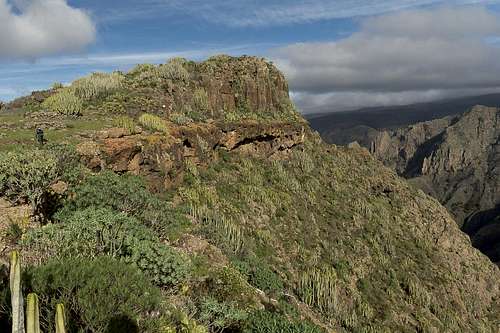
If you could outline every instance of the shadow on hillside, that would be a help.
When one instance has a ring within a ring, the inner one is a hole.
[[[106,333],[121,333],[125,332],[130,333],[139,333],[139,329],[137,325],[132,319],[125,315],[120,315],[111,319],[111,320],[106,330]]]
[[[496,207],[488,210],[478,212],[471,215],[466,219],[463,225],[462,230],[470,236],[472,243],[472,245],[489,257],[495,263],[500,264],[500,203]]]

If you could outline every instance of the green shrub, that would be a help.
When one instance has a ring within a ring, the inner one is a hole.
[[[237,330],[247,318],[248,316],[247,312],[238,308],[237,305],[231,302],[220,302],[216,299],[212,297],[206,297],[201,301],[200,308],[199,321],[211,330],[211,331],[220,332],[227,330],[231,331],[232,329]]]
[[[254,294],[255,296],[255,291],[252,287],[238,271],[231,267],[223,267],[221,268],[216,268],[209,273],[210,277],[208,280],[209,284],[207,286],[211,296],[215,297],[218,301],[222,302],[229,300],[236,302],[241,307],[250,306],[254,305],[255,301]]]
[[[124,114],[126,113],[126,109],[124,105],[120,102],[116,101],[107,101],[102,104],[101,108],[104,113],[104,114],[108,115],[109,114]]]
[[[145,316],[154,311],[159,309],[160,299],[159,290],[153,287],[146,277],[137,269],[109,257],[100,257],[93,260],[85,258],[70,258],[62,260],[52,261],[41,267],[33,268],[29,271],[27,284],[31,290],[39,295],[41,315],[43,321],[44,331],[53,331],[56,304],[61,302],[65,305],[67,317],[67,328],[69,332],[110,332],[118,325],[122,328],[121,332],[138,332]]]
[[[139,223],[136,219],[129,217],[125,214],[102,208],[90,207],[84,210],[76,212],[60,224],[50,224],[41,228],[30,230],[26,235],[23,241],[24,246],[40,258],[61,257],[75,257],[82,256],[93,258],[103,255],[115,257],[123,257],[129,255],[136,241],[151,241],[156,239],[150,230]]]
[[[139,117],[139,123],[143,126],[149,129],[153,130],[167,134],[169,133],[168,127],[164,120],[161,118],[157,116],[150,114],[145,113]]]
[[[209,112],[210,108],[208,97],[208,95],[205,89],[201,88],[197,88],[194,92],[193,97],[193,104],[196,110],[200,112],[205,114]]]
[[[142,225],[135,219],[124,214],[107,209],[90,207],[84,210],[75,212],[72,216],[60,224],[55,224],[32,230],[27,233],[23,241],[24,246],[40,258],[61,257],[78,257],[82,256],[93,258],[105,255],[122,259],[126,262],[135,265],[147,274],[156,285],[171,287],[183,282],[187,277],[189,272],[189,259],[167,245],[160,243],[158,239],[149,229]]]
[[[323,330],[309,322],[305,321],[292,321],[288,319],[283,315],[267,311],[259,311],[250,315],[243,333],[272,333],[276,332],[283,333],[323,333]]]
[[[50,111],[69,116],[77,116],[81,114],[83,110],[83,102],[80,97],[75,94],[70,88],[64,88],[59,90],[54,94],[48,97],[42,104],[42,108],[48,109]]]
[[[284,287],[283,283],[280,277],[272,270],[270,266],[261,259],[253,256],[246,256],[243,261],[238,260],[234,260],[233,263],[244,276],[247,276],[248,282],[253,286],[267,293],[278,293],[283,291]]]
[[[74,211],[81,210],[91,206],[98,207],[106,207],[116,211],[123,212],[138,219],[145,225],[152,228],[162,236],[166,234],[174,237],[178,229],[182,229],[190,224],[186,217],[178,210],[171,207],[169,203],[162,200],[150,192],[148,190],[144,181],[139,177],[131,175],[125,175],[121,176],[109,171],[106,171],[89,177],[81,184],[74,188],[74,196],[56,216],[57,219],[63,220],[71,216]]]
[[[65,144],[49,143],[44,146],[43,149],[47,155],[52,156],[56,159],[56,168],[57,174],[61,180],[66,182],[70,184],[74,184],[80,181],[84,174],[85,170],[84,166],[80,163],[80,157],[77,152],[74,146]]]
[[[180,126],[186,125],[193,122],[193,119],[192,119],[188,116],[187,115],[182,113],[174,112],[169,115],[169,120],[178,125],[182,125]]]
[[[114,126],[126,129],[129,134],[135,134],[136,130],[136,126],[135,121],[131,118],[126,116],[122,116],[117,118],[113,121]]]
[[[144,63],[146,64],[139,64],[137,65],[128,72],[127,74],[132,76],[136,76],[146,72],[151,72],[155,70],[156,68],[156,66],[152,64]]]
[[[156,242],[144,241],[134,243],[130,250],[130,256],[126,258],[126,261],[132,263],[149,275],[152,280],[156,285],[164,287],[173,287],[178,285],[187,279],[190,269],[188,258],[182,255],[177,251],[170,247]]]
[[[14,201],[21,200],[25,198],[29,201],[35,213],[39,211],[49,187],[57,176],[57,160],[51,155],[42,150],[36,149],[31,150],[23,150],[4,153],[0,153],[0,193],[2,193]]]
[[[75,95],[85,100],[89,100],[108,96],[117,91],[123,87],[125,78],[123,74],[119,72],[114,72],[112,73],[93,73],[89,76],[77,80],[72,83],[71,88]]]
[[[169,79],[173,81],[188,81],[189,77],[189,72],[185,69],[184,64],[186,60],[181,58],[172,58],[165,64],[161,65],[157,68],[159,76],[164,79]]]

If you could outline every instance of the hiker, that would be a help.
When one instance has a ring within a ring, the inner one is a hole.
[[[44,137],[44,133],[43,129],[39,128],[37,128],[36,131],[36,141],[37,141],[39,145],[43,145],[45,141]]]

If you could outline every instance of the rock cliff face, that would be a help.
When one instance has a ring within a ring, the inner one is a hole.
[[[481,229],[477,227],[478,219],[487,226],[493,223],[492,213],[500,202],[500,112],[498,108],[476,106],[461,116],[445,118],[413,125],[403,129],[381,132],[371,144],[371,152],[386,165],[394,169],[401,175],[407,178],[439,200],[453,214],[460,225],[464,225],[464,230],[468,231],[474,241],[475,234]],[[494,243],[497,250],[488,252],[494,261],[500,261],[500,253],[497,253],[500,235],[496,229],[490,226],[488,240]],[[484,245],[485,239],[482,235],[481,240],[476,242]],[[467,226],[474,223],[474,229]]]
[[[160,101],[156,110],[150,112],[168,116],[173,113],[189,114],[193,110],[197,111],[201,109],[213,119],[247,117],[251,114],[255,118],[264,116],[274,118],[287,113],[292,107],[289,97],[287,82],[283,75],[276,67],[262,59],[247,56],[236,58],[225,56],[217,56],[200,63],[183,60],[175,62],[183,65],[185,78],[181,80],[168,80],[160,84],[161,89],[160,93],[156,92],[154,98]]]
[[[165,190],[181,181],[185,170],[189,165],[202,166],[207,166],[217,160],[216,151],[220,149],[229,152],[237,152],[241,154],[268,159],[280,159],[288,155],[292,148],[303,143],[305,138],[305,128],[303,124],[269,124],[265,125],[250,121],[237,124],[214,123],[202,125],[196,124],[178,127],[167,136],[156,133],[129,135],[120,135],[112,137],[101,132],[95,140],[84,142],[78,145],[77,149],[86,165],[94,171],[105,169],[110,169],[116,172],[130,172],[147,177],[154,188],[158,190]],[[110,130],[106,133],[119,131]]]

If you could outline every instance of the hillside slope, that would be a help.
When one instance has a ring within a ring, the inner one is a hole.
[[[500,236],[493,226],[495,218],[491,218],[500,202],[500,113],[499,109],[477,106],[462,115],[417,124],[398,130],[381,132],[371,144],[372,154],[387,165],[431,194],[447,207],[472,238],[475,246],[483,249],[495,262],[500,260],[499,246]],[[479,225],[484,225],[490,232],[488,237],[480,236],[485,229],[475,237],[481,228]]]
[[[49,258],[81,257],[82,248],[94,249],[92,241],[95,230],[83,223],[96,220],[93,210],[109,218],[110,209],[121,219],[132,218],[135,222],[129,233],[155,232],[147,241],[181,254],[190,267],[182,274],[161,276],[147,275],[160,289],[162,299],[214,332],[223,327],[230,332],[352,332],[413,332],[417,331],[496,332],[500,324],[500,270],[473,247],[446,210],[435,200],[411,186],[361,148],[344,148],[326,144],[291,107],[285,79],[274,67],[261,59],[219,57],[203,63],[180,62],[182,76],[162,77],[145,86],[141,80],[149,75],[125,74],[125,83],[115,95],[140,97],[151,101],[148,111],[162,118],[140,117],[142,103],[127,103],[112,94],[86,100],[77,122],[98,121],[95,127],[68,126],[66,117],[57,118],[65,137],[53,134],[52,141],[68,141],[74,145],[78,158],[87,168],[77,177],[74,171],[64,177],[55,172],[50,182],[52,192],[62,180],[70,188],[50,197],[57,213],[44,212],[54,224],[29,230],[21,242],[9,242],[6,250],[19,247],[36,273],[30,286],[39,293],[49,292],[35,278],[54,268]],[[22,117],[31,119],[47,105],[29,99],[31,109]],[[112,252],[125,266],[136,257],[125,252]],[[83,309],[74,307],[73,322],[83,324],[85,316],[75,316]],[[11,139],[5,134],[3,142],[30,142],[25,138]],[[48,145],[41,155],[48,159],[55,154]],[[144,179],[156,196],[144,190],[139,179]],[[151,275],[148,266],[139,261],[135,264]],[[13,113],[25,108],[22,103],[11,108]],[[18,124],[12,117],[7,134]],[[139,313],[137,322],[144,324],[145,313]],[[166,270],[177,272],[180,262]],[[74,247],[75,232],[82,242]],[[16,152],[7,155],[14,162]],[[173,320],[167,315],[161,320]]]

